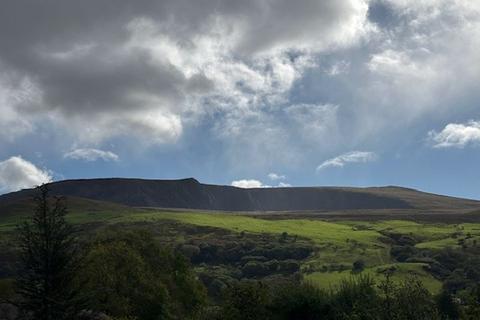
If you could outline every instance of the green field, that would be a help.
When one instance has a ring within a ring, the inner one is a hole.
[[[426,287],[435,292],[441,288],[441,283],[423,269],[424,264],[418,263],[394,263],[389,254],[390,246],[379,240],[385,232],[408,235],[420,241],[415,245],[419,248],[440,249],[450,246],[458,247],[459,240],[464,239],[471,242],[473,239],[480,238],[480,224],[460,224],[456,225],[440,224],[422,224],[410,221],[397,221],[362,222],[350,221],[332,222],[302,219],[269,220],[229,214],[162,212],[147,212],[115,218],[110,222],[124,222],[155,221],[166,219],[202,226],[208,226],[226,229],[237,232],[268,233],[280,234],[286,232],[290,235],[295,235],[312,240],[319,249],[305,264],[304,268],[307,280],[317,283],[323,287],[330,287],[342,279],[352,276],[351,270],[320,272],[333,266],[347,268],[355,261],[360,259],[366,262],[366,268],[363,272],[371,276],[379,282],[383,277],[381,271],[393,266],[393,279],[400,280],[404,279],[409,275],[415,275],[423,282]]]
[[[416,263],[395,263],[367,268],[360,274],[371,276],[377,284],[384,280],[384,271],[388,269],[392,271],[392,281],[401,281],[408,280],[408,276],[416,276],[430,292],[436,293],[440,291],[442,283],[434,278],[423,269],[426,264]],[[351,277],[356,277],[359,275],[347,270],[345,271],[335,272],[314,272],[305,276],[305,280],[316,284],[323,289],[327,289],[334,288],[340,281],[349,279]]]
[[[354,261],[361,260],[365,262],[364,274],[368,274],[378,281],[383,278],[382,270],[389,268],[393,270],[393,278],[399,280],[404,279],[409,275],[416,275],[431,291],[438,291],[442,284],[425,271],[422,263],[396,263],[390,255],[391,244],[382,241],[386,234],[401,234],[415,239],[417,248],[428,249],[441,249],[447,247],[460,247],[461,243],[471,243],[480,237],[480,224],[444,224],[434,223],[425,224],[400,220],[370,222],[360,221],[328,221],[304,219],[283,219],[270,220],[228,213],[174,212],[164,211],[128,209],[124,207],[104,208],[98,210],[86,210],[74,209],[67,218],[72,222],[78,224],[93,223],[104,224],[158,222],[169,220],[199,226],[221,228],[237,233],[245,232],[257,234],[281,234],[286,232],[289,236],[295,236],[312,241],[316,249],[314,254],[303,263],[302,268],[306,280],[311,281],[325,288],[335,285],[338,281],[352,276],[351,267]],[[0,221],[0,231],[11,231],[19,219],[9,216]]]

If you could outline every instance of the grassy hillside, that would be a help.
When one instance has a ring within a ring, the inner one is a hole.
[[[113,217],[103,216],[104,221],[112,224],[119,223],[156,223],[167,220],[172,220],[187,224],[224,229],[239,233],[246,232],[257,234],[279,234],[286,233],[290,236],[296,236],[312,240],[316,246],[314,254],[304,262],[302,268],[307,280],[316,282],[323,287],[333,285],[343,278],[353,276],[351,269],[353,262],[361,259],[367,264],[364,272],[378,279],[382,279],[384,270],[389,269],[394,273],[394,279],[400,280],[411,274],[418,276],[430,290],[437,291],[442,284],[426,271],[426,265],[420,262],[414,263],[397,263],[389,254],[392,244],[385,241],[388,235],[400,234],[409,236],[416,242],[415,246],[419,248],[439,249],[450,246],[459,248],[463,242],[471,243],[476,239],[480,239],[480,224],[460,224],[456,225],[440,224],[422,224],[409,221],[389,221],[369,222],[345,221],[331,222],[301,219],[269,220],[229,214],[156,211],[147,211]]]
[[[363,273],[380,280],[387,269],[393,273],[393,278],[397,280],[405,279],[409,275],[413,274],[420,278],[430,290],[437,291],[442,284],[427,271],[428,265],[421,261],[412,261],[398,262],[391,254],[392,247],[398,245],[400,241],[410,241],[413,246],[419,250],[436,250],[448,247],[457,248],[464,246],[473,246],[480,238],[480,223],[447,224],[437,223],[421,223],[403,220],[377,221],[358,221],[352,220],[324,221],[316,219],[282,219],[278,217],[274,220],[229,213],[190,212],[135,209],[114,204],[69,197],[68,202],[70,210],[68,221],[77,224],[120,225],[126,227],[141,224],[153,226],[157,229],[162,229],[162,225],[171,225],[169,221],[180,223],[176,228],[189,225],[223,230],[237,234],[246,233],[254,235],[267,235],[277,240],[284,233],[291,239],[305,239],[311,241],[315,248],[310,257],[302,262],[301,270],[307,281],[311,281],[324,288],[332,286],[342,279],[357,275],[352,272],[352,263],[361,260],[366,264]],[[20,221],[31,208],[31,203],[25,203],[16,209],[20,213],[16,215],[0,215],[0,231],[12,231],[16,223]],[[170,234],[178,238],[163,240],[184,243],[177,232],[170,227]],[[219,237],[216,232],[209,237]],[[184,232],[182,238],[190,235]]]
[[[76,197],[68,196],[66,202],[68,209],[68,219],[74,223],[97,222],[102,222],[125,215],[134,214],[138,212],[144,212],[140,209],[134,208],[118,204]],[[32,198],[22,198],[0,203],[0,231],[12,231],[18,223],[27,217],[31,215],[34,209],[34,203]]]
[[[429,291],[435,293],[440,291],[442,285],[441,281],[436,279],[426,272],[424,268],[427,264],[417,263],[395,263],[391,264],[381,265],[367,268],[361,273],[356,274],[348,270],[335,272],[316,272],[305,275],[305,280],[317,284],[320,288],[327,289],[333,288],[341,281],[352,277],[356,277],[360,274],[366,274],[373,278],[378,283],[384,279],[383,273],[384,275],[385,270],[392,270],[393,274],[392,280],[399,282],[402,281],[407,280],[409,276],[414,275],[418,277]]]

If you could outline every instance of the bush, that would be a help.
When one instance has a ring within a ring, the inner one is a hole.
[[[282,232],[280,236],[279,237],[279,242],[281,243],[285,243],[287,241],[288,237],[288,233],[286,232]]]
[[[357,273],[363,271],[365,266],[365,262],[362,260],[357,260],[353,263],[352,267],[352,271]]]
[[[328,294],[312,284],[306,283],[302,284],[288,283],[275,290],[276,293],[273,299],[270,309],[271,309],[275,319],[307,319],[312,320],[321,319],[325,319],[330,316],[332,312]]]
[[[270,301],[269,289],[261,282],[249,281],[245,281],[227,289],[225,293],[225,299],[222,311],[223,320],[263,320],[271,318],[268,308]]]
[[[283,261],[280,261],[279,264],[279,271],[283,273],[291,274],[296,272],[300,270],[300,263],[295,260],[287,260]]]
[[[180,250],[182,254],[183,254],[191,260],[193,259],[200,254],[200,249],[199,247],[194,245],[185,244],[180,247]]]
[[[387,275],[385,280],[379,286],[384,297],[381,306],[382,306],[381,311],[385,319],[398,319],[421,320],[429,320],[440,319],[439,313],[434,300],[430,293],[422,284],[418,278],[412,276],[398,284],[393,283],[390,277]]]
[[[436,297],[436,303],[440,314],[442,319],[449,320],[454,320],[459,319],[460,315],[460,312],[458,304],[454,301],[453,296],[445,290],[441,290],[443,291]]]
[[[394,257],[397,261],[402,262],[404,262],[411,257],[412,257],[417,253],[417,249],[412,246],[392,246],[391,250],[390,252],[392,257]]]
[[[332,297],[332,306],[336,315],[334,319],[375,319],[379,312],[380,299],[375,289],[373,279],[368,276],[360,275],[356,277],[353,277],[349,280],[345,280],[340,283],[338,290]]]
[[[259,277],[267,275],[271,272],[268,266],[260,262],[252,261],[248,261],[242,268],[242,272],[245,277],[249,277],[250,278],[255,277]]]

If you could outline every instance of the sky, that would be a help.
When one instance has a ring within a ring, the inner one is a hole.
[[[155,179],[195,178],[201,182],[242,187],[328,186],[370,186],[399,185],[436,193],[480,199],[480,1],[462,0],[186,0],[63,0],[3,0],[0,14],[0,194],[56,180],[103,177],[133,177]]]

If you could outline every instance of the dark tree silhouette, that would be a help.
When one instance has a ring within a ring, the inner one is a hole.
[[[21,312],[26,319],[52,320],[74,319],[80,308],[81,302],[79,291],[75,289],[75,272],[78,265],[77,247],[72,228],[64,219],[67,212],[64,197],[50,198],[48,186],[44,184],[36,189],[38,193],[34,199],[36,206],[31,220],[18,226],[19,242],[20,249],[19,270],[16,280],[17,294],[21,297],[18,305]]]

